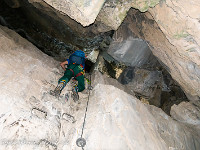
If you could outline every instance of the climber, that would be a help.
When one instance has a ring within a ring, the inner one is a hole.
[[[72,55],[70,55],[69,59],[61,63],[60,64],[60,65],[63,69],[65,71],[64,76],[59,79],[57,87],[55,89],[51,94],[57,97],[59,97],[60,94],[63,89],[73,76],[74,78],[74,79],[78,81],[78,85],[74,87],[73,86],[73,90],[77,93],[83,91],[85,88],[84,78],[85,62],[85,54],[84,52],[80,50],[76,50]],[[65,67],[67,64],[67,68]]]

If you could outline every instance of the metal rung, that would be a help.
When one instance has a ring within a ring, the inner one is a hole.
[[[54,150],[57,150],[57,145],[45,139],[41,139],[39,143],[39,144],[43,142],[48,145],[52,145],[50,146],[54,147]]]
[[[47,114],[47,112],[41,109],[34,107],[33,107],[31,111],[33,114],[34,110],[36,110],[43,113],[45,115],[44,118],[46,118]],[[36,115],[39,117],[37,114]]]
[[[74,117],[74,116],[71,115],[67,113],[63,113],[62,118],[69,122],[75,123],[76,121]],[[66,116],[66,117],[65,118],[65,116]]]

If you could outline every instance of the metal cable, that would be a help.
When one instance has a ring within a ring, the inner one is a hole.
[[[89,88],[88,99],[87,104],[85,112],[84,120],[82,129],[81,138],[82,138],[84,128],[85,124],[86,116],[89,102],[90,93],[90,89]],[[89,86],[91,86],[91,74],[89,74],[90,82],[89,81]],[[84,150],[83,147],[81,148]]]

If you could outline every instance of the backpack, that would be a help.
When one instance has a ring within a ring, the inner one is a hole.
[[[84,52],[80,50],[76,50],[73,54],[70,55],[69,60],[70,65],[71,63],[74,64],[82,65],[84,70],[85,66],[85,53]]]

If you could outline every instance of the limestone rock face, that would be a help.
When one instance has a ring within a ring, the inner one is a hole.
[[[1,127],[0,136],[0,149],[3,150],[12,149],[31,150],[35,149],[42,150],[68,149],[66,150],[79,149],[75,144],[76,140],[81,132],[82,123],[82,119],[85,109],[87,95],[83,94],[79,96],[83,99],[83,106],[79,104],[74,103],[69,92],[71,89],[71,83],[65,88],[59,100],[49,94],[49,91],[54,89],[57,84],[58,79],[64,74],[58,69],[59,62],[41,52],[37,48],[14,32],[4,27],[0,26],[0,56],[1,54],[0,63],[0,85],[1,83],[0,92],[1,92],[0,99],[0,129]],[[73,116],[78,109],[82,109],[77,114],[80,118],[74,118]],[[81,121],[76,126],[75,123],[77,119]],[[67,103],[68,98],[71,100]]]
[[[85,110],[88,98],[87,91],[80,93],[80,102],[73,102],[69,95],[70,83],[62,93],[59,100],[50,95],[48,91],[55,87],[57,80],[62,74],[60,70],[56,69],[57,62],[40,51],[37,48],[15,33],[7,28],[1,27],[0,32],[0,52],[1,56],[0,61],[0,81],[1,85],[0,90],[0,117],[0,150],[12,149],[31,150],[35,149],[42,150],[51,150],[55,149],[64,150],[78,150],[81,148],[76,146],[76,140],[81,136]],[[187,150],[192,149],[196,150],[200,149],[200,140],[199,129],[194,131],[193,126],[189,127],[184,124],[174,120],[165,114],[162,110],[152,106],[142,104],[139,100],[123,91],[123,86],[118,84],[116,80],[107,78],[96,72],[92,77],[92,84],[95,88],[90,92],[90,97],[83,136],[86,140],[86,144],[85,149],[91,150],[98,149],[109,149],[122,150],[120,149],[157,150],[180,149]]]
[[[157,131],[161,134],[160,135],[167,145],[169,145],[168,149],[181,149],[188,150],[192,149],[196,150],[199,149],[199,139],[195,139],[192,138],[194,133],[196,134],[198,138],[199,134],[199,128],[197,128],[191,125],[192,126],[188,126],[188,124],[182,124],[171,118],[164,113],[163,112],[162,110],[155,107],[149,107],[148,109],[151,113],[156,119],[157,122],[155,126],[157,127]]]
[[[178,1],[165,0],[166,2],[156,6],[155,8],[149,10],[153,18],[157,23],[154,27],[143,24],[144,28],[144,32],[146,40],[148,40],[154,48],[152,50],[155,55],[168,67],[173,78],[182,86],[186,93],[188,93],[194,96],[200,96],[200,51],[200,24],[199,19],[200,9],[199,0],[189,1],[184,0]],[[157,27],[161,29],[162,33],[159,33]],[[159,34],[162,35],[162,38],[159,38]]]
[[[4,150],[9,149],[34,149],[37,145],[40,140],[49,138],[52,140],[56,140],[59,136],[59,124],[58,120],[55,115],[50,115],[48,120],[40,119],[32,114],[31,110],[35,107],[39,107],[40,109],[44,109],[41,104],[41,100],[51,83],[58,78],[58,70],[56,64],[57,62],[40,51],[34,46],[26,40],[22,38],[14,32],[4,27],[0,26],[0,56],[1,54],[0,63],[0,80],[1,84],[0,91],[1,91],[0,100],[1,105],[0,106],[0,129],[1,127],[0,136],[0,149]],[[53,102],[52,102],[48,104],[51,108]],[[51,132],[55,135],[50,137]],[[44,116],[43,112],[40,116]],[[55,121],[51,121],[52,118]]]
[[[184,0],[174,1],[169,0],[163,1],[154,0],[148,1],[117,1],[109,0],[104,3],[105,0],[97,1],[83,0],[85,1],[58,1],[44,0],[46,1],[38,0],[29,0],[30,3],[38,4],[45,6],[46,7],[37,7],[41,9],[46,9],[47,12],[50,12],[46,5],[48,4],[63,13],[61,14],[67,14],[72,18],[81,23],[82,25],[87,26],[96,20],[95,24],[98,27],[92,27],[91,29],[94,33],[111,30],[112,29],[117,30],[126,16],[127,12],[132,8],[138,9],[142,12],[148,11],[142,19],[141,15],[136,17],[138,18],[133,20],[134,16],[128,20],[130,21],[127,25],[142,39],[141,44],[145,39],[148,43],[153,53],[167,69],[175,80],[179,83],[187,95],[190,100],[199,100],[200,92],[200,60],[199,62],[200,54],[200,21],[199,23],[200,6],[198,0],[188,1]],[[10,0],[6,2],[16,7],[19,7],[18,0]],[[129,39],[125,44],[131,46],[136,45],[135,43],[136,39]],[[65,20],[65,22],[70,22],[69,20],[62,16],[61,19]],[[77,25],[76,25],[76,29],[86,30]],[[120,56],[123,56],[123,53],[119,53]],[[71,26],[76,24],[71,22]],[[56,12],[52,11],[52,15]],[[132,59],[131,55],[129,59]],[[44,2],[48,3],[44,4]]]
[[[131,26],[131,29],[136,31],[142,38],[148,42],[154,55],[160,59],[172,76],[181,86],[189,98],[195,100],[199,99],[200,93],[200,60],[199,62],[200,54],[200,21],[199,23],[200,6],[198,0],[188,1],[184,0],[174,1],[169,0],[163,1],[154,0],[148,1],[117,1],[109,0],[104,3],[104,0],[98,1],[93,1],[87,0],[81,1],[57,1],[45,0],[45,2],[61,12],[63,12],[83,25],[86,26],[94,22],[96,17],[95,25],[98,26],[92,29],[99,32],[104,31],[104,32],[112,29],[117,30],[126,16],[127,12],[132,8],[138,9],[142,12],[148,11],[145,17],[137,16],[137,19],[133,19],[129,18],[129,22],[128,26]],[[29,0],[30,3],[41,3],[41,0]],[[147,22],[143,19],[149,20]]]
[[[153,48],[152,47],[153,54],[159,58],[168,68],[172,76],[181,86],[187,94],[193,96],[189,99],[199,99],[200,93],[199,88],[200,90],[200,60],[199,62],[200,50],[200,31],[199,14],[200,8],[198,0],[190,1],[182,0],[174,2],[167,0],[163,1],[158,5],[159,1],[142,2],[122,1],[114,2],[116,1],[107,1],[104,5],[99,14],[97,18],[97,22],[100,22],[109,27],[108,30],[112,29],[116,30],[124,19],[128,11],[131,7],[136,8],[143,12],[148,10],[149,13],[146,14],[150,20],[155,20],[154,25],[146,22],[142,23],[143,28],[142,30],[143,36],[150,44]],[[83,5],[79,4],[75,1],[69,6],[79,6],[82,8]],[[85,25],[82,21],[81,17],[76,21],[78,21]],[[55,7],[58,8],[58,3],[54,3]],[[92,9],[93,4],[91,4],[91,11],[95,11]],[[97,11],[99,11],[101,7],[97,7]],[[75,11],[74,10],[74,14],[80,14]],[[86,12],[82,9],[79,10],[82,12]],[[103,1],[99,1],[102,3],[99,6],[103,4]],[[64,3],[59,3],[63,5],[60,6],[65,5]],[[97,16],[98,13],[93,13]],[[59,7],[63,9],[65,7]],[[149,7],[155,7],[150,9]],[[50,0],[48,3],[50,4]]]
[[[93,127],[92,125],[88,127],[87,131],[92,131],[96,132],[96,135],[105,135],[109,136],[108,132],[110,131],[112,135],[104,140],[100,138],[96,137],[94,133],[88,134],[84,134],[91,139],[95,144],[93,145],[100,145],[101,141],[104,145],[111,145],[108,143],[113,143],[111,147],[108,146],[107,149],[198,149],[199,142],[200,142],[198,138],[199,134],[199,129],[195,131],[195,129],[191,127],[190,129],[186,126],[174,120],[168,116],[160,109],[153,106],[145,105],[143,104],[134,97],[131,96],[114,87],[119,85],[111,79],[107,79],[97,74],[98,80],[94,81],[94,84],[97,84],[92,94],[95,96],[90,99],[94,100],[90,102],[90,108],[88,113],[97,114],[95,115],[90,115],[88,120],[93,120],[94,118],[96,123]],[[97,106],[93,105],[94,103],[100,107],[102,102],[104,106],[99,109]],[[195,133],[196,138],[192,142],[191,138],[195,135],[192,133]],[[128,146],[124,138],[129,138]],[[102,126],[103,128],[99,133],[98,131]],[[117,135],[118,131],[123,134]],[[102,150],[107,148],[102,146]],[[114,144],[114,139],[116,140],[116,144]],[[97,99],[101,96],[101,100]],[[101,118],[105,118],[102,121]],[[113,85],[112,87],[109,83]],[[111,127],[110,125],[114,125]],[[192,145],[195,143],[196,145]],[[140,129],[143,128],[143,130]]]

